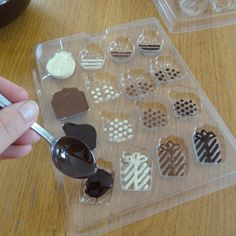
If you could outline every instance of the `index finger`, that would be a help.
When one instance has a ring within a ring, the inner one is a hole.
[[[12,102],[18,102],[23,100],[27,100],[29,96],[26,90],[19,86],[4,78],[0,76],[0,92],[5,96]]]

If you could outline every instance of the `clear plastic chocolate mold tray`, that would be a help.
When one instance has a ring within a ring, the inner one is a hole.
[[[57,181],[64,186],[69,218],[68,235],[98,235],[115,228],[131,223],[198,197],[234,184],[236,179],[235,139],[196,81],[191,72],[155,18],[146,19],[106,29],[106,31],[94,35],[80,34],[57,39],[37,45],[36,49],[37,77],[34,72],[36,90],[39,100],[45,127],[56,136],[66,135],[78,135],[93,151],[98,162],[99,174],[104,179],[98,183],[101,188],[94,192],[92,186],[96,185],[99,176],[80,180],[67,177],[55,171]],[[57,66],[48,68],[48,62]]]
[[[168,28],[170,32],[185,32],[218,27],[225,25],[234,24],[236,23],[236,0],[174,0],[153,0],[161,16]]]

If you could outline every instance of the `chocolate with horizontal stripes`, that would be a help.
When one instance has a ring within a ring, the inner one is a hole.
[[[135,48],[131,41],[128,37],[120,36],[116,38],[109,44],[108,50],[110,54],[110,55],[115,61],[120,62],[124,62],[130,59],[132,55],[134,52]]]
[[[99,45],[92,43],[88,44],[86,44],[79,54],[79,62],[82,68],[86,70],[97,70],[102,68],[105,62],[106,56],[104,52],[100,47]]]
[[[149,55],[153,55],[157,54],[161,50],[163,43],[163,39],[161,38],[156,30],[148,29],[149,30],[145,30],[138,36],[137,41],[137,47],[139,48],[140,52],[147,56]]]

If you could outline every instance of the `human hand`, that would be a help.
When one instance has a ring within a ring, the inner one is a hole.
[[[0,92],[10,100],[13,104],[1,110],[0,111],[0,160],[3,159],[15,158],[23,156],[29,154],[32,148],[32,144],[36,142],[40,139],[39,135],[29,128],[37,119],[39,113],[39,109],[37,104],[33,101],[28,101],[28,93],[24,89],[9,81],[1,77],[0,78]]]

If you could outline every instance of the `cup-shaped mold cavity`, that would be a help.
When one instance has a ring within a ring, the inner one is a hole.
[[[105,72],[98,72],[86,78],[86,88],[91,99],[94,103],[99,103],[104,101],[113,100],[119,97],[121,93],[120,92],[118,88],[117,82],[117,78],[109,73]]]
[[[131,139],[134,135],[134,131],[133,122],[129,114],[121,112],[109,112],[103,111],[101,114],[104,121],[104,131],[108,140],[111,142],[122,142]]]
[[[133,55],[135,50],[135,46],[133,45],[131,41],[128,37],[120,36],[119,36],[110,43],[108,47],[108,51],[113,60],[117,62],[125,62],[131,59]]]
[[[163,40],[162,38],[156,30],[148,29],[150,30],[145,30],[138,36],[137,41],[137,46],[141,53],[142,53],[145,55],[149,55],[151,56],[157,54],[161,51],[163,44]]]
[[[86,70],[97,70],[102,68],[105,62],[106,56],[106,55],[102,48],[97,44],[93,43],[88,43],[90,44],[85,44],[83,49],[79,52],[78,60],[82,68]]]
[[[177,92],[173,90],[171,90],[169,95],[173,105],[173,110],[176,117],[183,120],[192,119],[197,117],[202,111],[202,105],[201,101],[198,96],[194,93],[190,92]]]
[[[193,17],[202,15],[206,13],[210,6],[210,4],[208,0],[179,0],[179,6],[181,11],[187,15]]]
[[[151,77],[151,74],[141,69],[132,69],[127,72],[122,74],[121,77],[121,84],[125,91],[125,92],[129,98],[133,98],[142,97],[146,94],[152,92],[156,89],[155,83],[153,81]]]
[[[163,55],[155,58],[150,62],[150,71],[153,77],[157,84],[164,84],[168,82],[175,82],[175,81],[183,78],[186,76],[186,72],[184,68],[178,61],[175,57],[167,55]]]

